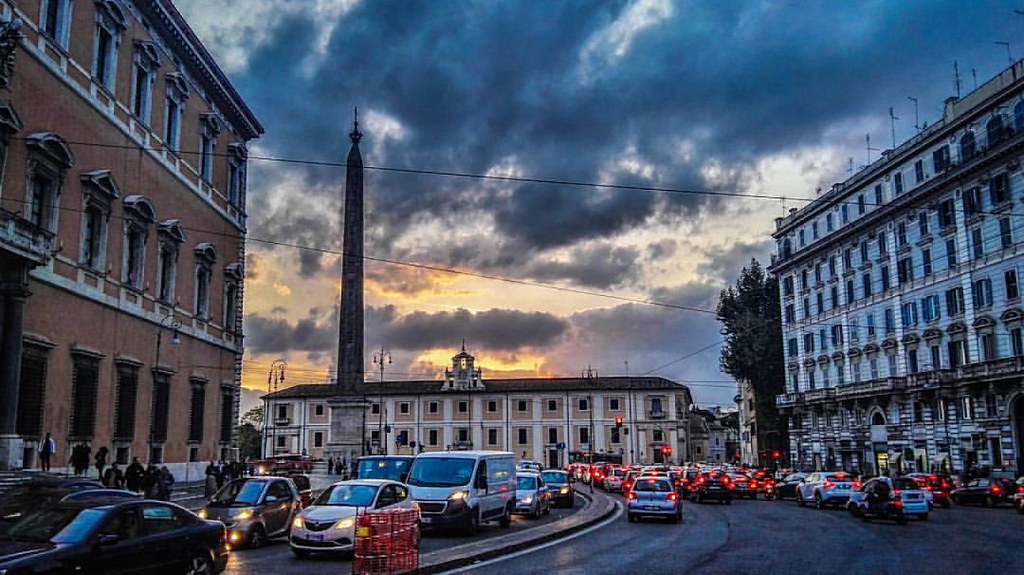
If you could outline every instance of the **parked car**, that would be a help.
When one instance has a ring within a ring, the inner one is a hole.
[[[775,490],[776,499],[781,500],[789,498],[796,499],[796,489],[807,476],[807,474],[800,472],[796,472],[785,476],[782,480],[776,483]]]
[[[734,495],[738,498],[743,498],[756,499],[757,495],[757,490],[756,483],[752,478],[745,474],[740,472],[727,473],[732,482]]]
[[[79,478],[37,478],[14,486],[10,488],[0,496],[0,535],[4,534],[11,525],[19,520],[27,513],[54,505],[70,494],[86,490],[106,489],[103,485],[96,481]]]
[[[972,479],[963,487],[952,491],[950,497],[955,504],[960,505],[980,504],[989,507],[995,507],[1010,502],[1016,491],[1016,484],[1008,478],[992,478],[986,477]]]
[[[1024,477],[1016,479],[1015,486],[1016,488],[1013,497],[1013,504],[1019,513],[1024,514]]]
[[[172,503],[148,500],[117,498],[111,499],[93,498],[80,501],[63,502],[30,512],[10,527],[5,537],[0,542],[0,573],[23,574],[100,573],[104,574],[139,573],[220,573],[226,566],[229,550],[223,525],[214,521],[205,521],[186,509]]]
[[[515,513],[528,516],[535,519],[550,513],[551,499],[551,493],[541,474],[529,472],[518,472],[516,478]]]
[[[261,547],[268,538],[287,535],[295,516],[301,510],[301,497],[292,481],[284,477],[267,476],[262,477],[239,479],[232,481],[219,490],[199,512],[199,517],[221,521],[228,528],[228,541],[233,546]]]
[[[407,481],[411,495],[420,506],[421,521],[424,526],[441,527],[459,527],[474,534],[484,521],[498,521],[502,528],[511,527],[511,515],[514,511],[516,483],[514,455],[510,452],[490,451],[423,452],[414,459]]]
[[[662,476],[647,476],[638,478],[627,495],[627,516],[629,522],[633,522],[642,517],[664,517],[676,524],[682,520],[682,512],[681,499],[670,479]]]
[[[364,456],[357,459],[354,468],[354,473],[352,479],[386,479],[398,482],[405,482],[414,457],[409,455],[376,455],[374,456]]]
[[[905,524],[909,517],[917,517],[924,521],[928,519],[929,508],[924,490],[915,479],[905,477],[899,478],[877,477],[869,480],[852,493],[846,507],[851,514],[866,521],[874,518],[894,520],[898,523]]]
[[[730,504],[734,496],[732,482],[728,475],[722,472],[714,471],[700,473],[692,483],[689,495],[692,502],[699,503],[703,503],[704,501],[713,500]]]
[[[950,507],[951,503],[950,495],[954,487],[954,482],[950,476],[941,474],[916,473],[906,475],[920,482],[923,488],[931,494],[932,502],[946,508]]]
[[[807,476],[796,487],[795,496],[797,503],[802,506],[806,503],[811,502],[819,509],[823,509],[828,506],[844,506],[850,498],[851,493],[861,488],[861,486],[852,474],[845,472],[814,472]]]
[[[417,505],[409,496],[407,487],[401,483],[385,479],[357,479],[335,483],[320,493],[310,506],[301,511],[292,521],[289,539],[290,548],[296,557],[302,558],[316,552],[343,553],[351,552],[354,548],[356,519],[359,514],[369,511],[386,511],[396,509],[418,509]]]
[[[544,471],[540,474],[550,489],[552,505],[571,508],[575,505],[575,478],[569,473],[565,471],[552,469]]]
[[[606,491],[613,492],[622,492],[622,483],[627,471],[621,467],[616,466],[608,471],[604,478],[603,487]]]

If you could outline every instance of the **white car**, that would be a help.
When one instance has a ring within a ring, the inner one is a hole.
[[[516,477],[517,484],[516,491],[516,499],[514,511],[516,514],[527,515],[533,518],[538,518],[542,515],[550,514],[551,500],[550,491],[541,474],[529,472],[517,472]]]
[[[809,475],[796,487],[795,496],[797,503],[802,506],[808,503],[813,503],[817,509],[823,509],[827,506],[837,506],[844,507],[849,500],[852,493],[861,487],[852,474],[844,472],[814,472]]]
[[[411,498],[405,485],[391,480],[369,479],[358,479],[335,483],[326,489],[293,520],[289,540],[292,553],[301,558],[315,552],[351,552],[354,548],[356,516],[369,511],[401,509],[418,509],[416,502]]]

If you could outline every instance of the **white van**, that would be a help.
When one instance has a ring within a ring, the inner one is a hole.
[[[447,451],[418,454],[413,462],[406,481],[411,497],[419,503],[422,523],[425,527],[458,527],[470,532],[476,532],[482,522],[498,521],[503,528],[509,527],[515,504],[516,485],[515,456],[510,452],[488,451]]]

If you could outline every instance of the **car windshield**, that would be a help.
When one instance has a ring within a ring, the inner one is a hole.
[[[104,516],[102,511],[96,509],[50,508],[37,511],[28,515],[9,529],[7,533],[8,538],[16,541],[66,543],[75,543],[83,541]]]
[[[425,458],[417,458],[412,465],[407,483],[414,486],[435,487],[449,487],[462,486],[468,484],[472,476],[475,463],[474,459],[455,457],[427,457]]]
[[[905,477],[893,479],[893,484],[896,489],[907,490],[918,490],[922,489],[921,485],[917,479]]]
[[[333,506],[366,507],[371,505],[378,490],[377,486],[367,485],[361,485],[344,484],[340,485],[333,485],[322,492],[312,504],[318,506]]]
[[[361,459],[358,464],[357,476],[361,479],[385,479],[395,481],[403,481],[409,469],[409,460],[405,459],[375,458],[370,459]]]
[[[249,506],[257,504],[266,485],[266,481],[233,481],[217,492],[211,500],[209,505],[220,506]]]
[[[30,492],[23,490],[16,492],[12,489],[0,502],[0,523],[9,523],[17,521],[26,514],[35,510],[51,506],[67,495],[66,491],[53,490]],[[0,533],[5,528],[0,527]]]
[[[666,492],[673,491],[668,481],[657,479],[641,479],[634,485],[633,490],[636,491],[661,492]]]
[[[536,489],[536,478],[532,477],[525,476],[517,477],[517,490],[531,490]]]
[[[542,476],[545,482],[549,484],[568,484],[568,475],[564,473],[560,472],[543,472]]]

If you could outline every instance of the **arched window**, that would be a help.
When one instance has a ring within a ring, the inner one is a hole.
[[[966,162],[973,158],[976,154],[976,146],[975,135],[970,130],[961,137],[959,144],[960,154],[960,162]]]
[[[1003,120],[1001,115],[997,114],[989,120],[986,126],[987,138],[988,146],[991,147],[997,144],[1003,140],[1005,133],[1003,126]]]

